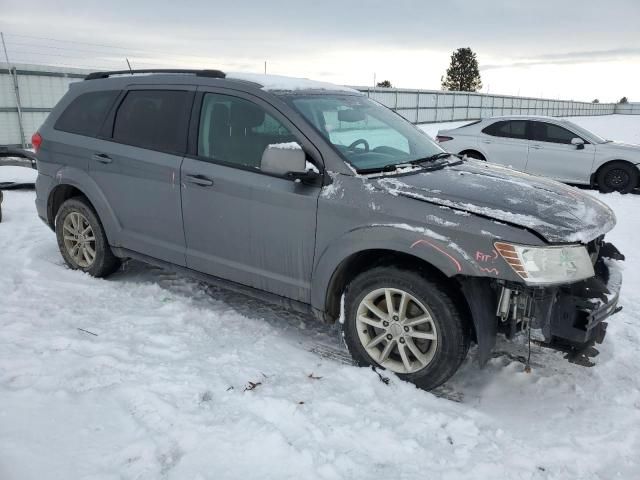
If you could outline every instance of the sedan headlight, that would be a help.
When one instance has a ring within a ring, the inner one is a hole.
[[[595,274],[587,249],[581,245],[554,246],[546,247],[519,245],[500,242],[496,242],[494,245],[499,254],[526,283],[532,285],[544,285],[575,282],[594,276]]]

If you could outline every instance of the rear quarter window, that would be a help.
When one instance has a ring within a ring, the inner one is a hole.
[[[498,121],[484,128],[481,132],[492,136],[509,138],[522,139],[526,139],[526,121],[522,120],[515,120],[511,121]]]
[[[101,91],[85,93],[80,95],[72,101],[59,117],[54,126],[54,129],[70,133],[93,137],[97,135],[102,125],[109,110],[120,92],[115,90],[113,91]]]

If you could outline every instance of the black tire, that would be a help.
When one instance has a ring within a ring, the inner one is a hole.
[[[388,288],[401,290],[414,297],[427,307],[435,324],[438,339],[433,356],[426,366],[416,371],[409,373],[396,372],[401,379],[409,381],[426,390],[435,388],[447,381],[458,369],[466,357],[470,345],[471,331],[460,310],[456,305],[455,296],[436,280],[415,272],[394,267],[380,266],[359,275],[348,287],[345,294],[345,317],[343,327],[343,338],[354,360],[361,366],[374,366],[382,368],[367,351],[359,336],[356,318],[359,306],[366,297],[379,289]],[[389,355],[399,357],[399,350]]]
[[[109,245],[102,225],[97,215],[89,203],[82,197],[74,197],[65,201],[61,206],[56,217],[56,233],[57,241],[61,254],[69,268],[76,270],[81,270],[95,277],[104,277],[116,271],[119,267],[121,263],[120,259],[114,255]],[[79,213],[87,220],[91,228],[94,240],[91,244],[95,254],[91,265],[80,265],[72,256],[65,244],[64,233],[64,223],[66,218],[73,213]]]
[[[480,153],[476,151],[471,150],[467,151],[460,152],[460,155],[479,160],[486,161],[486,158]]]
[[[631,164],[623,161],[614,161],[603,166],[599,171],[597,177],[597,181],[599,189],[602,193],[608,193],[616,191],[622,193],[629,193],[638,186],[638,169]]]

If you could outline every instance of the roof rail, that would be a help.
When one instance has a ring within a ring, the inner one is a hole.
[[[114,75],[130,75],[139,74],[158,73],[181,74],[192,74],[203,77],[220,78],[225,78],[226,74],[219,70],[173,69],[141,69],[139,70],[124,70],[116,71],[94,72],[87,75],[84,80],[104,79]]]

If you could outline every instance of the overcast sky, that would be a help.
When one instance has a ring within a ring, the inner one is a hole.
[[[485,92],[586,100],[616,101],[623,95],[640,102],[640,0],[538,0],[514,1],[410,0],[372,1],[325,0],[312,2],[277,0],[255,2],[250,0],[225,1],[209,0],[173,2],[137,0],[79,0],[75,1],[1,0],[0,29],[5,32],[10,59],[15,62],[65,64],[89,67],[126,68],[124,56],[141,69],[152,65],[217,67],[228,70],[262,72],[266,59],[269,73],[306,77],[352,85],[371,85],[375,74],[378,81],[388,78],[395,86],[437,89],[448,65],[450,53],[458,47],[471,47],[478,55]]]

